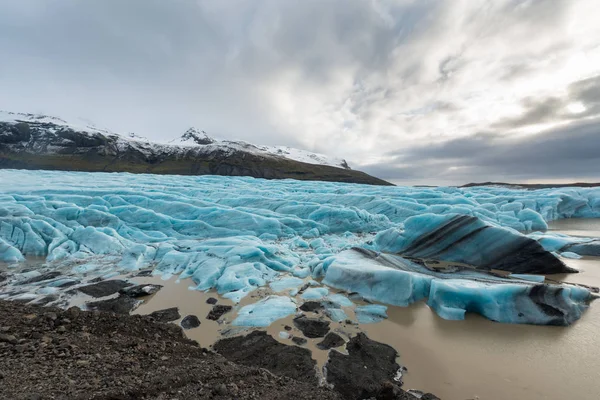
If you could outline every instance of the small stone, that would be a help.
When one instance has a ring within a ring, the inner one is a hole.
[[[341,346],[345,344],[345,340],[340,336],[337,334],[333,332],[329,332],[321,342],[316,344],[317,347],[322,350],[329,350],[329,349]]]
[[[155,319],[156,321],[165,323],[170,322],[177,320],[181,317],[178,310],[178,307],[174,307],[165,309],[152,312],[149,316]]]
[[[66,332],[67,328],[66,330],[66,327],[61,325],[61,327],[60,325],[57,329],[57,332],[62,333]]]
[[[291,340],[296,344],[299,345],[303,345],[307,343],[307,339],[305,338],[293,336]]]
[[[17,345],[14,347],[16,351],[20,353],[24,352],[27,348],[27,345],[23,344],[19,344],[21,345]]]
[[[185,317],[184,317],[182,321],[181,322],[181,327],[184,329],[192,329],[198,327],[201,323],[197,316],[193,315],[189,315]]]
[[[165,361],[169,360],[169,357],[168,356],[162,356],[159,358],[163,361]]]
[[[50,312],[46,314],[46,317],[53,321],[55,321],[57,318],[57,314],[53,312]]]
[[[228,395],[229,391],[226,386],[225,384],[220,384],[216,386],[214,390],[214,393],[221,396],[225,396]]]
[[[208,304],[212,304],[211,305],[217,304],[218,300],[215,298],[211,297],[206,300],[207,305]]]
[[[213,320],[215,321],[219,319],[222,315],[232,310],[232,306],[224,305],[214,305],[212,310],[211,310],[207,316],[207,319]]]
[[[162,285],[148,284],[141,284],[143,285],[138,285],[121,289],[119,293],[132,297],[136,298],[151,295],[156,293],[163,287]]]
[[[284,328],[286,331],[291,331],[292,329],[292,327],[288,325],[285,325]]]
[[[319,310],[323,309],[323,307],[321,303],[316,301],[307,301],[300,306],[300,310],[308,312],[315,312]]]
[[[330,322],[324,320],[312,318],[308,318],[304,315],[301,315],[293,319],[294,324],[306,337],[311,338],[323,337],[329,332],[330,328]]]
[[[15,344],[19,343],[18,342],[17,338],[13,335],[7,334],[0,334],[0,342],[4,342],[15,345]]]

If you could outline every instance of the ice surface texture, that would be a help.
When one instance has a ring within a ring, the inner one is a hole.
[[[213,289],[236,302],[258,287],[269,285],[277,292],[298,291],[302,280],[322,277],[333,286],[346,282],[353,273],[351,266],[341,267],[343,259],[336,255],[353,247],[466,263],[485,269],[500,267],[515,273],[556,272],[565,265],[549,252],[592,254],[600,247],[594,238],[584,240],[542,233],[522,234],[534,230],[545,230],[547,220],[574,217],[600,217],[600,188],[568,188],[536,190],[515,190],[503,188],[423,188],[389,187],[286,180],[272,181],[243,177],[138,175],[123,173],[93,173],[1,170],[0,175],[0,261],[11,263],[23,261],[27,257],[45,257],[49,267],[84,274],[108,277],[118,272],[152,268],[155,274],[193,279],[197,290]],[[367,285],[352,290],[367,293],[370,299],[390,304],[405,305],[426,297],[441,304],[435,308],[443,317],[454,318],[460,309],[447,294],[458,287],[448,279],[431,284],[431,275],[405,271],[401,278],[396,276],[399,270],[389,268],[371,279],[380,279],[387,274],[410,282],[392,286],[384,279],[377,285],[363,278],[354,285]],[[324,289],[303,291],[304,297],[320,298],[328,295]],[[569,287],[560,295],[572,300],[574,291]],[[484,314],[489,318],[514,322],[511,318]],[[477,290],[464,286],[464,292],[476,297]],[[479,312],[473,305],[465,305],[464,310]],[[514,302],[527,296],[508,295]],[[529,319],[544,323],[542,317],[534,316]],[[514,308],[507,299],[501,306]],[[459,277],[473,281],[473,276]]]
[[[399,256],[382,254],[369,250],[357,249],[340,252],[328,266],[323,283],[330,286],[352,292],[357,292],[366,299],[394,305],[407,306],[414,302],[428,298],[428,305],[443,318],[455,320],[464,319],[465,312],[475,312],[497,322],[561,325],[567,325],[579,319],[593,295],[589,290],[577,286],[540,284],[532,281],[526,276],[517,275],[505,278],[487,273],[466,268],[454,270],[450,272],[438,272]]]
[[[489,225],[477,217],[455,214],[438,215],[424,214],[408,218],[404,225],[404,230],[389,229],[378,234],[375,241],[377,250],[390,253],[398,253],[409,257],[457,262],[488,270],[496,269],[517,273],[540,273],[547,274],[573,272],[562,261],[546,250],[535,240],[505,228]]]

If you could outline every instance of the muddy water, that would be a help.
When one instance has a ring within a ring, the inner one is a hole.
[[[407,308],[389,307],[389,320],[378,324],[362,326],[371,338],[392,345],[401,353],[401,363],[407,366],[409,371],[404,377],[405,387],[430,391],[447,400],[481,399],[490,400],[521,399],[535,400],[600,399],[600,299],[590,307],[581,320],[570,327],[554,327],[500,324],[489,321],[476,315],[467,315],[466,321],[447,321],[440,318],[422,302]],[[582,273],[566,276],[553,276],[552,278],[600,287],[600,258],[585,258],[580,260],[564,260]],[[597,219],[578,222],[550,224],[554,231],[585,236],[600,236],[600,223]]]
[[[600,237],[600,219],[562,219],[549,223],[549,231],[553,231],[566,234],[573,236]]]
[[[333,323],[331,329],[347,337],[362,328],[372,339],[391,345],[399,351],[401,364],[407,366],[409,371],[404,376],[405,388],[416,388],[434,393],[446,400],[484,399],[489,400],[522,399],[533,400],[600,399],[600,300],[590,307],[581,320],[570,327],[551,327],[494,323],[476,315],[467,315],[466,321],[447,321],[440,318],[421,301],[408,308],[388,307],[389,319],[377,324],[354,326]],[[135,312],[144,314],[167,307],[179,306],[182,317],[188,314],[195,314],[202,320],[202,327],[186,331],[187,335],[207,347],[220,337],[222,333],[231,334],[240,333],[228,325],[236,316],[236,310],[224,316],[221,324],[204,319],[211,307],[205,303],[208,297],[219,297],[212,293],[204,293],[187,290],[188,282],[176,283],[172,281],[162,283],[166,286]],[[580,260],[564,260],[577,269],[582,273],[551,278],[600,287],[600,258],[585,258]],[[600,223],[596,219],[551,223],[551,230],[583,236],[600,236]],[[281,343],[291,344],[291,340],[278,338],[286,325],[293,327],[290,335],[301,335],[293,326],[292,316],[275,322],[266,330]],[[327,353],[315,348],[320,339],[309,339],[307,345],[320,366],[326,361]],[[248,296],[241,305],[256,301]],[[219,299],[219,304],[232,304],[226,300]],[[267,292],[252,295],[264,296]]]

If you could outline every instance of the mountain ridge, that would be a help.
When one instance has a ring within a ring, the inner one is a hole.
[[[192,175],[207,175],[249,176],[268,179],[286,179],[315,180],[382,185],[391,185],[390,183],[362,172],[351,169],[344,160],[332,159],[320,154],[282,146],[261,146],[239,141],[219,141],[210,137],[205,132],[191,128],[173,143],[156,143],[135,134],[121,135],[87,124],[79,125],[71,124],[62,119],[43,115],[0,112],[0,168],[33,169],[145,173]]]

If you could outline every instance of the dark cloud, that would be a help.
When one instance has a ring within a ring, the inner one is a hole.
[[[505,119],[492,125],[493,128],[502,129],[512,129],[542,123],[559,121],[570,117],[565,114],[566,100],[552,97],[542,99],[530,98],[523,99],[521,105],[526,110],[524,114],[518,117]]]
[[[594,117],[600,115],[600,76],[596,76],[577,81],[569,85],[567,95],[563,97],[553,97],[541,98],[529,97],[524,99],[521,104],[525,111],[521,116],[514,118],[507,118],[492,124],[492,128],[501,129],[512,129],[544,123],[552,122],[571,121],[580,119],[584,117]],[[570,112],[568,108],[570,104],[576,104],[579,103],[585,108],[580,112]]]
[[[462,183],[474,182],[486,176],[491,180],[514,182],[531,179],[587,179],[600,181],[600,151],[600,120],[574,123],[539,134],[516,138],[490,134],[480,134],[465,138],[456,139],[437,144],[403,149],[395,153],[389,153],[391,160],[386,163],[364,166],[365,170],[395,181],[447,182],[458,180]]]

